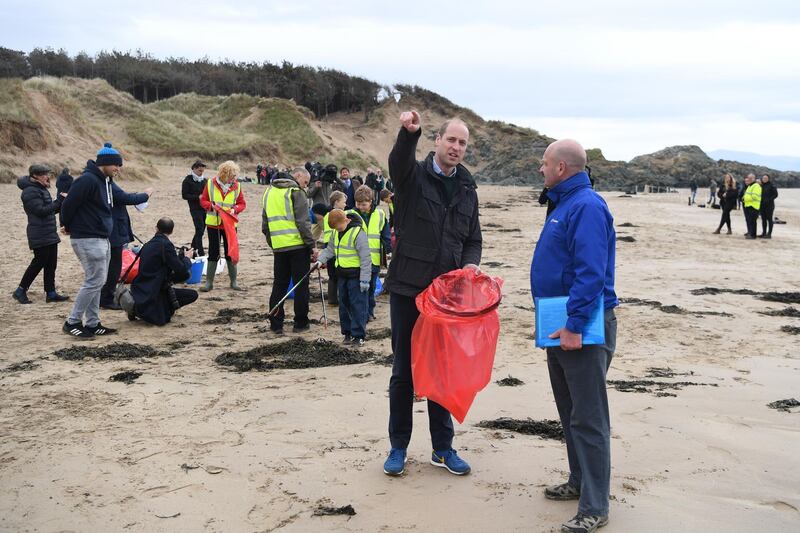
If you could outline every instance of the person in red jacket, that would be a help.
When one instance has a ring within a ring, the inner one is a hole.
[[[222,225],[222,221],[217,209],[237,215],[244,211],[246,207],[245,197],[237,180],[240,170],[239,166],[234,161],[226,161],[220,165],[217,175],[207,181],[200,198],[200,205],[206,212],[205,223],[207,227],[209,243],[206,283],[200,290],[206,292],[212,290],[218,262],[220,258],[220,240],[222,239],[224,247],[226,261],[230,279],[230,287],[234,290],[243,290],[237,283],[237,266],[232,262],[228,252],[229,242]]]

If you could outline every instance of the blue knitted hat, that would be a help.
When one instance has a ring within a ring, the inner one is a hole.
[[[122,158],[119,152],[112,148],[112,144],[110,142],[106,142],[103,147],[97,152],[96,163],[99,166],[111,165],[122,166],[123,162]]]

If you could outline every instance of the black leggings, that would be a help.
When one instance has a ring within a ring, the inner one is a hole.
[[[766,205],[762,204],[760,213],[762,224],[762,234],[771,235],[773,228],[773,224],[774,205]]]
[[[118,280],[121,274],[123,246],[111,246],[111,251],[108,272],[106,281],[101,291],[101,297],[100,301],[101,305],[112,305],[114,301],[114,294]]]
[[[208,227],[209,252],[208,259],[210,261],[218,261],[220,258],[220,238],[222,239],[223,243],[225,259],[230,260],[228,253],[228,243],[224,231],[221,227],[219,228]]]
[[[33,249],[34,257],[26,270],[19,285],[24,290],[28,290],[40,271],[44,270],[44,288],[45,292],[55,292],[55,274],[57,266],[58,250],[58,244],[54,244],[42,247]]]
[[[731,218],[730,214],[731,210],[730,208],[727,209],[723,207],[722,212],[720,223],[717,231],[722,229],[723,225],[727,225],[727,229],[731,232]]]
[[[189,211],[192,218],[195,230],[193,238],[191,242],[191,247],[196,251],[198,256],[204,256],[203,236],[205,232],[205,218],[206,214],[205,211]]]

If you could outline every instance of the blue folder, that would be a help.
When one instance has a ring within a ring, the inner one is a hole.
[[[568,318],[566,308],[568,297],[535,298],[535,339],[536,347],[542,348],[560,346],[560,338],[552,339],[548,336],[565,326]],[[604,299],[601,295],[597,300],[597,304],[587,324],[582,332],[582,344],[586,345],[599,344],[605,344],[604,317]]]

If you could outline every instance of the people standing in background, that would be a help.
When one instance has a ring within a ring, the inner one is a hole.
[[[690,206],[695,204],[696,202],[696,197],[698,189],[698,185],[697,181],[694,177],[690,182],[690,199],[689,204]]]
[[[707,204],[716,205],[717,193],[718,186],[716,181],[712,178],[709,185],[709,199]]]
[[[240,168],[234,161],[226,161],[221,164],[215,177],[207,181],[200,198],[200,204],[206,212],[204,222],[208,229],[209,249],[206,274],[206,283],[199,289],[204,292],[212,290],[218,262],[220,258],[220,241],[223,241],[224,254],[227,265],[231,289],[238,291],[243,289],[237,284],[238,267],[232,261],[228,253],[228,238],[224,230],[221,217],[216,208],[220,209],[234,215],[238,215],[246,209],[245,197],[237,180]]]
[[[727,224],[727,235],[732,234],[730,213],[736,206],[738,199],[738,189],[735,181],[731,174],[725,174],[723,184],[718,193],[722,213],[720,222],[718,227],[713,234],[719,234],[723,226]]]
[[[199,159],[192,164],[190,173],[184,179],[182,185],[182,198],[187,201],[191,218],[194,226],[194,235],[191,242],[191,246],[199,256],[204,256],[203,235],[205,232],[206,226],[205,222],[206,212],[200,204],[200,197],[206,187],[207,180],[203,175],[207,165]]]
[[[372,208],[376,207],[379,203],[380,192],[385,188],[385,179],[382,174],[382,171],[378,168],[369,167],[365,185],[371,189],[373,193],[373,201]]]
[[[771,181],[769,175],[764,174],[761,179],[762,196],[761,201],[760,213],[762,224],[762,232],[758,237],[770,239],[774,223],[773,218],[775,206],[775,200],[778,196],[778,190]]]
[[[349,168],[343,166],[340,170],[340,179],[343,185],[343,191],[346,196],[346,200],[345,209],[353,209],[355,206],[355,199],[354,197],[356,188],[351,179],[351,174]]]
[[[47,302],[61,302],[69,299],[55,291],[55,274],[57,266],[59,237],[56,224],[55,213],[59,211],[67,192],[61,192],[53,201],[49,191],[51,169],[45,165],[30,165],[28,175],[19,178],[17,184],[21,191],[21,200],[28,220],[26,231],[29,248],[33,251],[34,256],[12,297],[21,304],[31,304],[27,292],[39,273],[44,269],[44,289]]]
[[[747,225],[747,232],[744,236],[748,239],[756,239],[757,227],[757,223],[761,204],[762,190],[760,184],[756,182],[755,175],[751,173],[745,177],[745,188],[743,196],[744,213]]]
[[[141,193],[128,193],[121,189],[111,178],[111,185],[113,201],[112,211],[113,225],[109,240],[111,249],[110,258],[106,281],[101,292],[100,307],[111,310],[120,310],[121,308],[114,300],[115,289],[121,272],[122,262],[122,251],[134,238],[127,206],[143,204],[149,200],[153,192],[153,188],[147,188]]]

